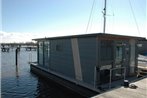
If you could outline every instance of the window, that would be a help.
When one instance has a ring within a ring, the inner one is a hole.
[[[39,65],[43,65],[43,42],[39,42],[39,55],[38,53],[39,62],[38,60]]]
[[[113,60],[113,42],[108,40],[102,40],[101,45],[101,60],[104,61]]]
[[[122,55],[123,49],[122,45],[117,45],[116,48],[116,62],[119,63],[122,61],[122,57],[123,53]]]
[[[49,63],[50,51],[50,45],[49,41],[45,41],[44,44],[44,64],[47,69],[49,67]]]
[[[62,51],[62,46],[58,44],[57,46],[56,44],[56,51]]]

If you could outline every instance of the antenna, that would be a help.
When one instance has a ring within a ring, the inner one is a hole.
[[[103,33],[105,33],[106,27],[106,9],[107,5],[106,7],[107,1],[108,0],[105,0],[104,5],[103,13],[104,21],[103,29]]]

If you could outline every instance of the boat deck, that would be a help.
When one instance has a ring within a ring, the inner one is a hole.
[[[115,88],[101,94],[97,95],[91,98],[146,98],[147,96],[147,76],[142,77],[144,78],[139,79],[134,82],[133,82],[129,84],[134,84],[138,87],[136,89],[130,88],[118,87],[120,88]]]

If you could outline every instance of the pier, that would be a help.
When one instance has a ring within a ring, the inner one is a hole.
[[[9,49],[11,48],[6,48],[2,47],[1,50],[3,52],[9,52]]]
[[[28,43],[1,43],[1,51],[4,52],[9,52],[10,50],[11,49],[16,48],[20,51],[21,48],[25,48],[26,51],[36,51],[37,49],[37,44],[35,43],[30,42]]]
[[[127,87],[129,88],[121,87],[115,88],[101,94],[97,95],[91,98],[146,98],[147,94],[147,76],[144,77],[140,79],[137,79],[137,80],[131,83],[132,84],[136,85],[137,86],[136,90],[135,88]]]

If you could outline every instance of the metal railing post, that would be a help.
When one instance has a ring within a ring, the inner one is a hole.
[[[123,73],[124,77],[124,81],[126,77],[126,67],[121,67],[119,68],[114,68],[110,69],[110,74],[109,85],[109,89],[111,89],[112,79],[112,71],[118,69],[124,69],[124,75]]]
[[[109,85],[109,89],[111,89],[111,79],[112,73],[112,69],[110,69],[110,76]]]

